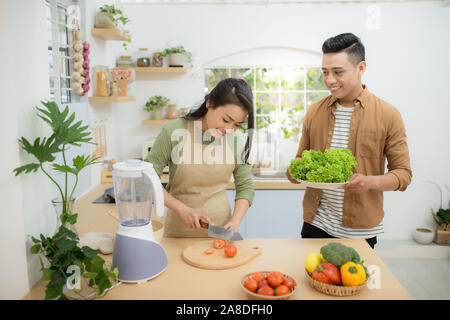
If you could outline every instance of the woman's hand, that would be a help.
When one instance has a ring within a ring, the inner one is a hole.
[[[193,229],[200,229],[201,227],[200,221],[208,223],[210,225],[214,225],[210,219],[209,218],[209,217],[203,214],[199,211],[192,208],[185,206],[187,207],[183,210],[179,212],[179,215],[188,226]]]
[[[233,222],[233,220],[231,220],[225,224],[224,227],[226,229],[231,230],[237,232],[239,229],[239,223]]]

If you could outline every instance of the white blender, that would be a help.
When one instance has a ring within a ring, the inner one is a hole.
[[[120,225],[115,240],[113,256],[113,268],[117,267],[119,271],[118,280],[125,282],[144,282],[157,276],[165,270],[168,263],[167,256],[162,246],[155,240],[151,222],[152,203],[154,203],[155,212],[157,216],[162,217],[164,213],[164,200],[161,182],[154,169],[152,164],[139,160],[132,159],[114,164],[112,171],[114,184],[114,194],[120,220]]]

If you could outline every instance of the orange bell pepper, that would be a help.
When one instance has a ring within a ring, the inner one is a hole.
[[[357,264],[351,261],[349,261],[342,265],[340,269],[341,276],[343,285],[346,286],[356,286],[360,285],[364,283],[366,279],[366,274],[364,269],[362,265],[361,264]]]

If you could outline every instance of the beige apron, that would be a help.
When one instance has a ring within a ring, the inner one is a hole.
[[[232,151],[227,142],[227,135],[216,139],[209,145],[204,145],[199,141],[195,143],[194,132],[194,121],[187,121],[187,130],[189,134],[185,136],[182,154],[172,181],[170,187],[169,193],[174,197],[193,209],[195,209],[208,216],[215,225],[223,226],[231,219],[231,211],[226,191],[227,186],[230,180],[235,167],[234,158]],[[164,218],[164,237],[207,237],[207,229],[193,229],[188,226],[177,213],[166,207]],[[197,158],[194,158],[194,152],[197,148]],[[196,131],[202,133],[201,128],[197,128]],[[200,155],[198,151],[202,151]]]

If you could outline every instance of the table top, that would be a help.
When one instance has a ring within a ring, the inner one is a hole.
[[[183,261],[182,252],[189,245],[206,239],[196,238],[163,238],[161,242],[168,256],[168,267],[162,274],[153,279],[141,284],[122,283],[108,292],[102,299],[138,299],[207,300],[216,299],[231,300],[248,298],[240,285],[241,278],[248,273],[259,271],[268,271],[277,270],[294,278],[297,283],[298,287],[291,299],[319,299],[369,299],[373,300],[392,299],[412,299],[408,293],[364,239],[333,239],[331,241],[339,242],[354,248],[365,262],[366,267],[373,266],[378,272],[378,282],[374,281],[358,295],[347,297],[339,297],[326,295],[311,287],[305,277],[304,266],[305,257],[312,252],[320,252],[320,247],[328,243],[331,239],[245,239],[248,245],[258,245],[262,250],[261,254],[246,264],[235,268],[223,270],[209,270],[196,268]],[[120,223],[110,214],[110,210],[116,210],[115,204],[92,204],[110,184],[101,184],[88,193],[77,201],[74,208],[78,215],[77,229],[80,236],[88,232],[116,232]],[[44,299],[46,281],[39,281],[23,299]],[[112,262],[112,255],[101,255],[108,262]]]

